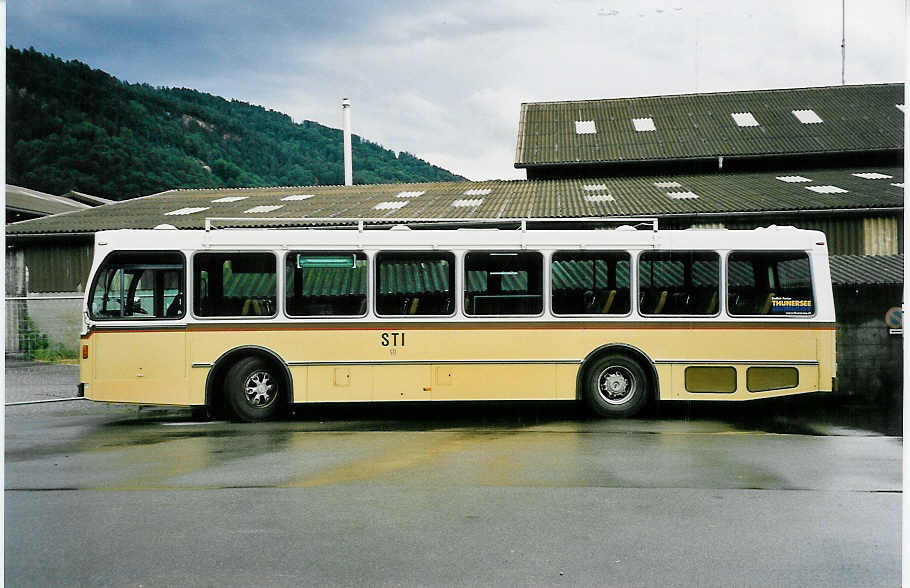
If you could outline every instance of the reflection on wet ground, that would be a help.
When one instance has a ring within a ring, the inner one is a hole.
[[[313,412],[276,422],[251,424],[216,421],[200,424],[176,410],[143,410],[134,418],[109,420],[82,428],[78,435],[39,439],[16,431],[7,446],[7,489],[27,490],[52,489],[112,490],[262,488],[306,488],[371,484],[432,488],[456,486],[503,487],[698,488],[785,490],[839,490],[859,492],[894,492],[900,490],[899,467],[893,467],[899,441],[855,429],[833,435],[769,432],[752,427],[744,428],[720,420],[664,417],[606,421],[552,410],[553,405],[484,405],[482,419],[468,406],[410,406],[381,418],[377,413],[395,407],[319,407]],[[561,404],[562,411],[577,410]]]
[[[235,426],[253,426],[260,430],[299,430],[301,424],[305,430],[347,432],[374,431],[426,431],[460,429],[483,430],[516,430],[556,425],[578,431],[655,433],[668,432],[693,432],[744,431],[822,436],[854,436],[873,435],[900,436],[902,432],[902,414],[899,406],[889,410],[851,402],[849,398],[823,394],[761,400],[745,403],[715,402],[663,402],[633,419],[602,419],[591,414],[583,404],[575,402],[433,402],[317,404],[297,405],[278,422],[249,425],[235,422]],[[172,438],[231,436],[234,429],[221,430],[204,421],[193,420],[187,408],[142,407],[128,417],[108,424],[127,426],[160,422],[176,427],[157,433]],[[219,422],[227,419],[221,414],[212,419]],[[134,442],[144,442],[141,435]]]
[[[902,435],[902,409],[899,404],[892,407],[880,407],[858,402],[848,397],[829,394],[817,394],[768,399],[742,403],[722,402],[661,402],[637,418],[625,420],[601,419],[592,415],[580,402],[491,402],[346,404],[298,405],[287,421],[333,423],[347,430],[426,430],[457,427],[520,427],[567,421],[580,424],[608,423],[610,427],[645,431],[656,426],[676,426],[704,421],[722,422],[738,430],[788,434],[827,435],[874,433],[891,436]]]

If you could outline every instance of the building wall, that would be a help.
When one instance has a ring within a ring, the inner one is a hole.
[[[29,271],[29,292],[71,292],[84,291],[87,287],[86,283],[91,267],[94,246],[92,240],[69,240],[63,241],[49,240],[34,242],[18,246],[24,253],[24,261]]]
[[[889,308],[902,305],[902,286],[839,286],[835,288],[835,305],[837,316],[838,390],[839,394],[853,397],[858,405],[885,409],[884,413],[900,414],[902,403],[902,383],[903,375],[902,348],[903,338],[899,335],[891,335],[885,323],[885,315]]]
[[[660,227],[670,229],[683,229],[692,227],[705,228],[749,229],[772,225],[792,226],[803,229],[823,231],[826,236],[830,255],[891,255],[903,252],[902,231],[902,216],[893,214],[876,216],[866,215],[857,215],[815,218],[808,218],[788,216],[748,217],[740,217],[734,216],[709,220],[693,220],[671,219],[661,220]]]
[[[863,219],[864,255],[893,255],[901,252],[899,240],[900,229],[897,217],[868,217]]]

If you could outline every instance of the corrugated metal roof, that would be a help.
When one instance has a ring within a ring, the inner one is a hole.
[[[903,271],[903,255],[866,256],[862,255],[833,255],[829,259],[832,281],[834,285],[892,285],[903,284],[904,280]]]
[[[13,185],[5,184],[6,207],[20,211],[43,215],[50,215],[86,209],[90,208],[89,204],[72,200],[64,196],[57,196]]]
[[[449,290],[448,264],[435,262],[395,263],[384,262],[380,265],[379,278],[379,294],[448,293]]]
[[[595,284],[602,288],[606,287],[609,282],[608,265],[603,262],[594,263],[590,260],[565,260],[553,262],[551,267],[553,290],[578,290],[589,289]],[[629,262],[616,264],[616,283],[622,285],[629,286]]]
[[[522,104],[515,162],[517,168],[543,165],[702,158],[811,153],[833,153],[901,149],[903,145],[903,112],[895,106],[903,103],[903,84],[879,84],[698,94]],[[732,114],[750,112],[758,124],[754,126],[738,126]],[[823,122],[803,124],[793,112],[812,110]],[[634,119],[653,118],[655,130],[644,132],[636,131]],[[576,134],[576,121],[594,121],[595,133]]]
[[[170,224],[179,228],[203,228],[205,217],[244,217],[236,226],[304,226],[308,223],[292,219],[325,217],[396,218],[559,218],[609,216],[653,215],[660,216],[751,212],[903,207],[903,169],[880,167],[798,171],[811,181],[794,183],[777,179],[796,172],[738,173],[552,180],[533,180],[371,185],[175,190],[55,217],[36,219],[6,225],[7,236],[50,233],[81,233],[124,228],[152,228],[160,224]],[[476,207],[454,207],[450,204],[471,190],[490,190]],[[423,191],[421,197],[398,200],[407,204],[399,209],[377,210],[375,205],[392,200],[403,191]],[[262,214],[244,213],[254,206],[271,206],[283,202],[283,208]],[[838,186],[846,193],[816,193],[806,188],[823,185]],[[698,198],[673,199],[667,192],[692,192]],[[860,177],[856,173],[876,173],[892,177],[877,180]],[[165,216],[168,212],[193,208],[205,209],[195,213]],[[283,200],[287,195],[305,193],[314,195],[304,200]],[[597,193],[610,194],[613,200],[585,198]],[[225,202],[228,196],[247,196],[241,201]],[[590,185],[599,186],[596,193],[584,188]],[[673,188],[660,188],[671,183],[680,184]],[[289,220],[258,220],[272,217]],[[231,222],[222,222],[218,226],[231,226]]]
[[[97,206],[111,203],[115,201],[109,199],[79,192],[72,190],[63,195],[63,196],[69,199],[92,206]]]
[[[301,296],[358,296],[366,293],[367,275],[366,266],[362,265],[355,268],[308,268],[302,275]],[[293,283],[293,270],[286,270],[286,280],[289,285]]]

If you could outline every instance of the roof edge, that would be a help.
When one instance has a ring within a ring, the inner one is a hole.
[[[535,163],[524,163],[517,160],[514,164],[515,169],[522,169],[577,166],[582,165],[599,165],[610,166],[631,163],[651,163],[655,164],[677,162],[710,162],[722,158],[726,161],[772,159],[788,158],[802,159],[808,156],[824,156],[847,155],[861,153],[866,153],[880,155],[892,153],[896,155],[904,151],[904,147],[899,148],[852,149],[844,150],[822,151],[779,152],[775,153],[739,154],[730,155],[722,154],[707,156],[679,157],[652,159],[623,159],[566,161]]]
[[[713,96],[747,93],[763,93],[806,90],[818,90],[848,88],[898,86],[904,86],[904,81],[884,82],[868,84],[854,84],[777,88],[730,90],[725,91],[651,95],[641,96],[621,96],[606,98],[594,98],[579,100],[560,100],[533,102],[521,102],[522,107],[534,105],[577,104],[595,102],[601,102],[613,100],[632,100],[658,98]]]

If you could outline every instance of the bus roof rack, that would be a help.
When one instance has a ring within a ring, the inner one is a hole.
[[[342,217],[206,217],[204,227],[207,232],[217,228],[215,223],[222,222],[233,224],[222,228],[241,228],[234,223],[265,222],[276,223],[276,226],[254,227],[270,229],[285,229],[308,228],[312,229],[357,228],[360,232],[369,229],[389,229],[395,226],[413,228],[465,228],[478,227],[491,228],[506,227],[524,231],[533,228],[545,229],[576,228],[580,225],[590,228],[601,228],[605,225],[619,225],[615,228],[635,229],[646,228],[654,232],[658,231],[658,219],[654,217],[583,217],[561,218],[405,218],[383,217],[378,218]]]

